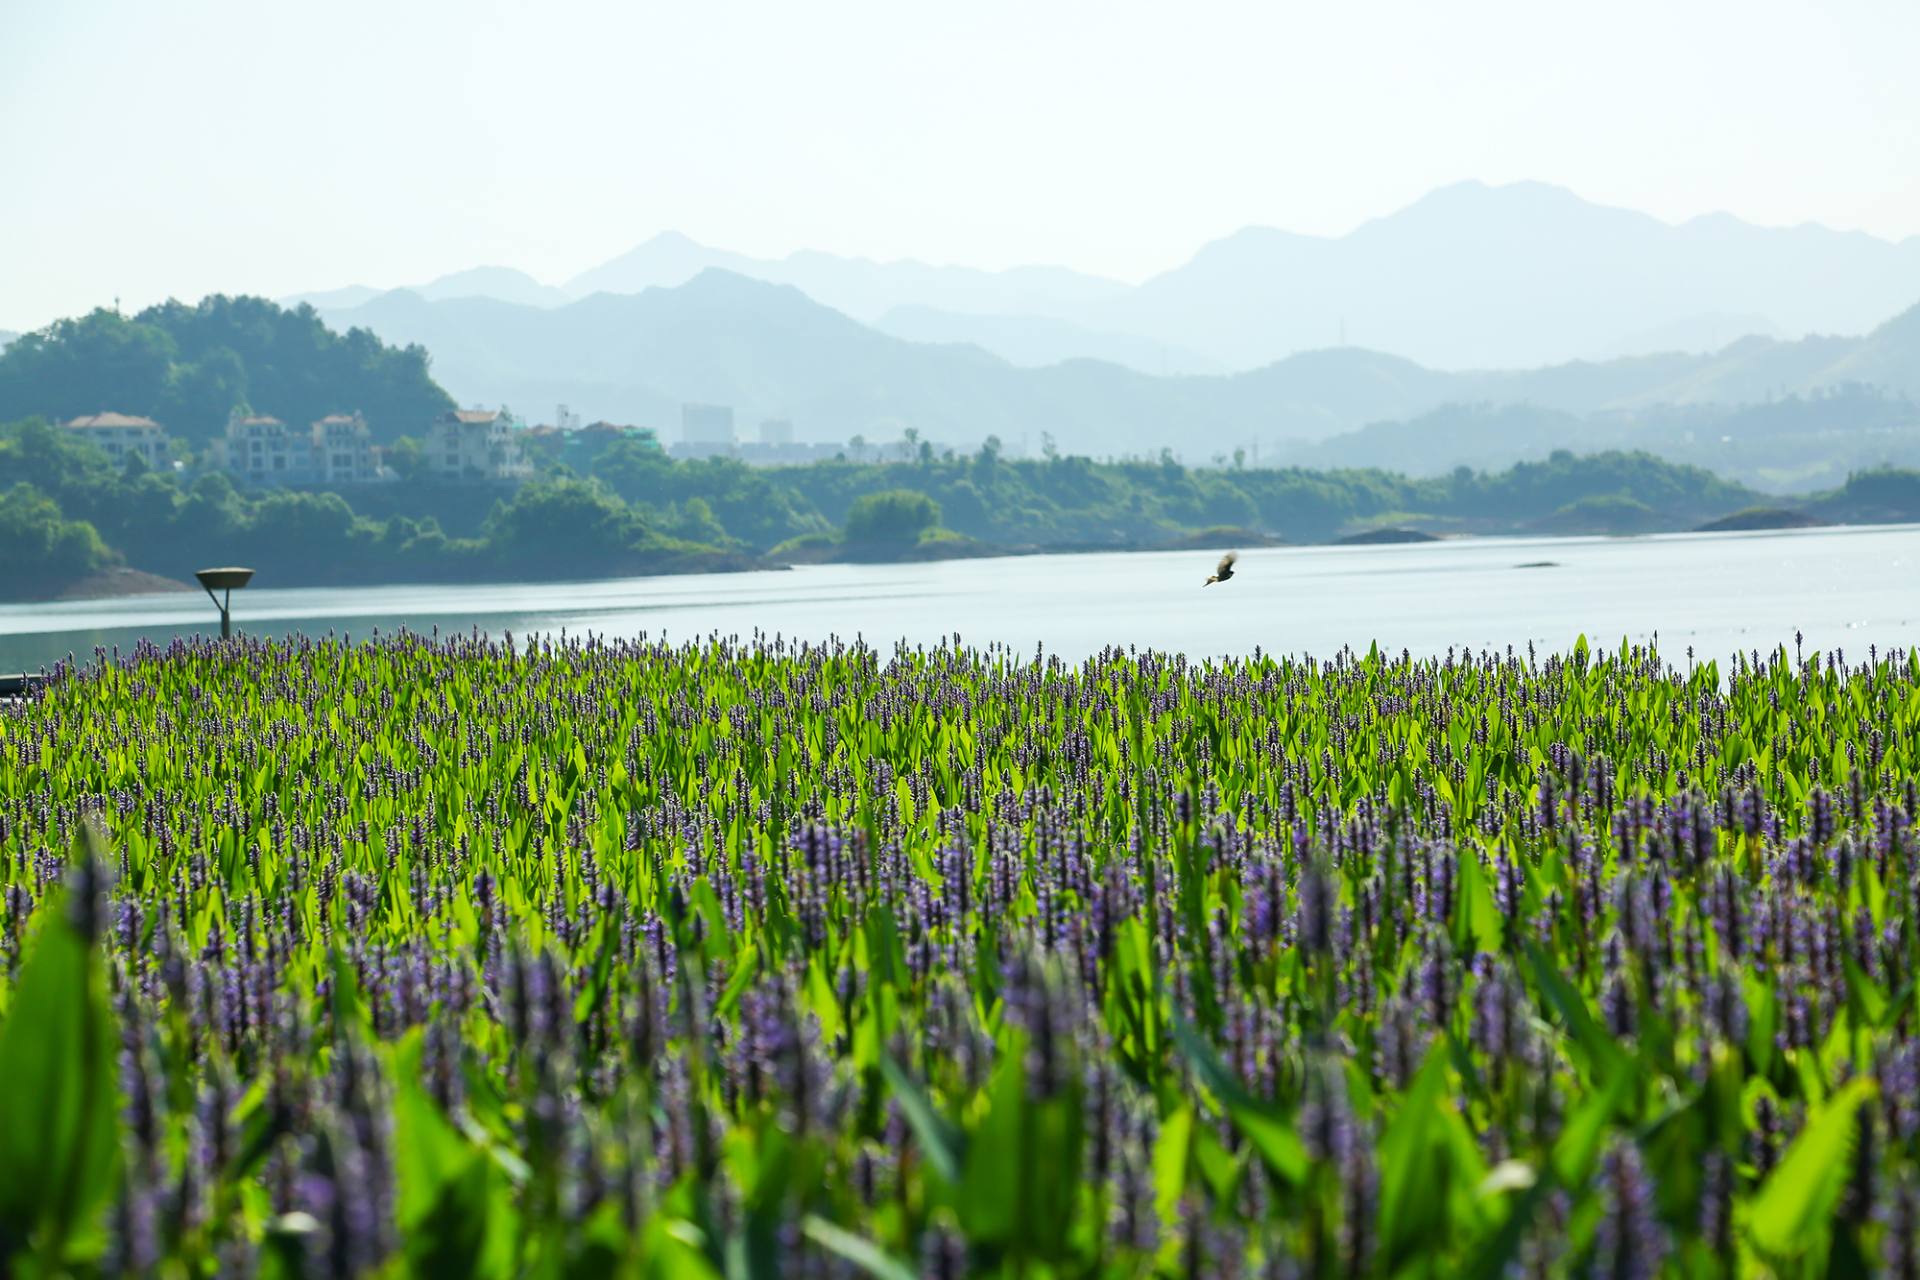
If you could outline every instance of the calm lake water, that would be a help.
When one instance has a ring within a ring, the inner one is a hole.
[[[930,644],[956,632],[971,645],[994,641],[1078,658],[1111,643],[1182,651],[1194,656],[1251,652],[1330,654],[1343,645],[1441,654],[1452,646],[1568,649],[1583,632],[1596,645],[1659,636],[1663,653],[1682,664],[1689,645],[1702,659],[1792,642],[1797,628],[1811,647],[1852,651],[1920,645],[1920,525],[1744,534],[1688,534],[1629,539],[1481,539],[1399,546],[1254,549],[1244,554],[1233,582],[1202,589],[1215,557],[1205,552],[1036,556],[921,565],[811,566],[785,571],[569,583],[273,590],[270,565],[235,601],[236,627],[251,634],[340,633],[359,638],[394,629],[688,638],[759,631],[806,639],[861,636],[882,648],[899,639]],[[70,654],[218,630],[205,595],[180,593],[102,601],[0,606],[0,671],[36,668]]]

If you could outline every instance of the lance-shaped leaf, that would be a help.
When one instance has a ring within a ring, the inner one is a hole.
[[[1748,1228],[1755,1245],[1772,1258],[1792,1257],[1807,1247],[1816,1228],[1828,1220],[1849,1173],[1849,1154],[1855,1140],[1855,1112],[1875,1093],[1872,1081],[1859,1078],[1838,1091],[1811,1116],[1782,1159],[1750,1202]]]
[[[883,1055],[880,1060],[881,1069],[920,1145],[923,1154],[936,1172],[950,1183],[957,1183],[960,1179],[964,1137],[955,1126],[938,1112],[924,1091],[890,1055]]]
[[[98,905],[69,901],[67,911],[52,903],[41,912],[46,921],[21,971],[10,1007],[0,1027],[0,1273],[12,1273],[7,1261],[28,1247],[50,1262],[63,1261],[79,1235],[90,1230],[115,1187],[120,1156],[115,1034],[100,968],[87,927]],[[83,862],[71,894],[92,894],[100,866],[90,826],[76,849]]]
[[[1305,1146],[1287,1122],[1248,1094],[1195,1029],[1178,1015],[1171,1022],[1174,1041],[1207,1088],[1219,1102],[1236,1128],[1252,1143],[1275,1173],[1296,1185],[1304,1183],[1310,1166]]]

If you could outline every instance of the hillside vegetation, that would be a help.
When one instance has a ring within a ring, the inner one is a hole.
[[[754,469],[733,460],[675,461],[635,438],[616,441],[581,475],[555,465],[519,489],[414,481],[355,490],[242,492],[223,472],[152,472],[136,461],[117,468],[87,441],[40,420],[0,426],[0,472],[13,482],[0,496],[0,563],[22,566],[0,588],[14,598],[46,595],[114,564],[177,578],[205,563],[248,562],[280,585],[610,576],[749,565],[844,552],[851,559],[1029,550],[1219,545],[1221,530],[1254,541],[1320,542],[1371,528],[1410,525],[1429,533],[1634,533],[1686,529],[1760,504],[1760,495],[1700,470],[1637,454],[1559,455],[1496,472],[1459,471],[1421,480],[1376,470],[1194,469],[1172,459],[1104,464],[1080,456],[1010,461],[989,446],[970,456],[922,454],[912,461]],[[1834,522],[1920,519],[1920,472],[1867,471],[1807,504],[1812,515]],[[953,542],[916,551],[929,538]]]
[[[58,421],[108,410],[151,417],[188,442],[204,442],[221,433],[232,410],[244,407],[300,426],[332,413],[359,411],[384,438],[419,430],[454,402],[430,377],[427,352],[416,347],[393,349],[364,329],[335,334],[308,308],[284,309],[259,298],[215,296],[194,305],[169,302],[127,317],[102,309],[14,339],[0,354],[0,422],[37,415]]]

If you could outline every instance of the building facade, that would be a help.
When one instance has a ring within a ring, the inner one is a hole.
[[[235,413],[230,416],[223,439],[218,442],[221,465],[231,474],[258,487],[373,484],[393,477],[385,469],[369,428],[361,413],[329,415],[302,428],[288,425],[276,417]]]
[[[450,410],[437,418],[428,432],[424,448],[425,459],[432,475],[445,480],[520,481],[531,475],[531,466],[523,453],[521,425],[505,410]]]
[[[682,406],[682,434],[684,442],[691,445],[730,447],[735,443],[734,415],[731,407],[689,403]]]
[[[313,484],[319,477],[312,429],[293,428],[276,417],[235,412],[229,418],[225,433],[223,463],[227,471],[255,485],[264,487]]]
[[[149,467],[157,469],[170,465],[168,434],[163,426],[146,417],[109,412],[103,412],[69,420],[64,426],[96,444],[117,464],[129,456],[139,456]]]
[[[373,444],[371,433],[362,415],[357,412],[351,414],[336,414],[325,417],[312,424],[313,446],[316,452],[316,466],[323,481],[330,484],[362,484],[378,482],[382,477],[379,452]]]

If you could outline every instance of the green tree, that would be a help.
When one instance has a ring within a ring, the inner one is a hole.
[[[248,405],[248,374],[241,357],[230,347],[218,346],[204,352],[195,362],[174,365],[154,414],[177,437],[194,440],[211,440],[222,433],[230,413]]]
[[[603,481],[626,502],[662,503],[670,500],[673,473],[676,465],[655,443],[643,438],[622,436],[608,444],[592,463],[592,474]]]
[[[603,568],[619,563],[645,542],[647,530],[638,516],[612,495],[593,483],[566,479],[541,480],[522,487],[510,502],[502,503],[488,520],[485,539],[491,552],[500,562],[559,571]]]
[[[65,518],[57,502],[23,481],[0,494],[0,562],[11,567],[9,588],[27,595],[51,591],[113,564],[115,558],[90,523]]]
[[[858,498],[849,510],[845,526],[845,536],[848,542],[879,545],[912,545],[925,532],[938,526],[941,514],[940,505],[926,494],[908,489],[891,489]]]
[[[690,541],[718,547],[728,545],[733,541],[715,515],[711,505],[703,498],[694,496],[670,511],[668,527],[674,536]]]
[[[418,438],[403,434],[384,450],[384,461],[402,482],[416,482],[427,478],[428,470],[423,443]]]
[[[201,443],[218,435],[230,410],[243,404],[301,425],[332,412],[361,411],[379,439],[419,430],[454,402],[431,378],[427,353],[420,347],[391,348],[366,329],[340,335],[327,328],[309,306],[289,310],[262,298],[214,296],[192,305],[168,301],[130,319],[103,309],[18,338],[0,353],[0,421],[39,413],[58,420],[108,409],[153,417],[181,437]]]
[[[0,421],[39,415],[59,420],[108,410],[143,415],[156,414],[168,384],[178,347],[164,328],[101,309],[79,318],[59,321],[48,328],[13,340],[0,355]]]

